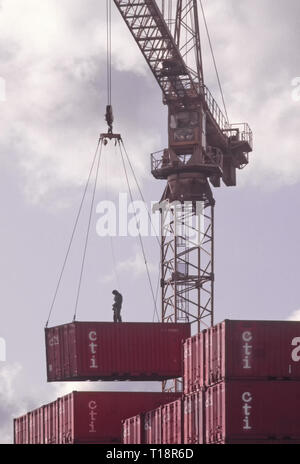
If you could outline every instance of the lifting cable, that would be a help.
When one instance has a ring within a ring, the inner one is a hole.
[[[140,229],[139,223],[137,217],[136,209],[134,207],[134,214],[136,222],[141,249],[143,256],[147,275],[150,287],[152,297],[154,305],[154,312],[155,313],[159,321],[159,316],[157,308],[157,303],[153,287],[146,255],[144,245],[141,234]],[[121,145],[120,141],[118,141],[123,167],[129,194],[132,204],[134,201],[131,186],[129,180],[128,173],[126,168],[125,159],[122,149],[123,143]]]
[[[100,164],[102,155],[103,142],[101,139],[101,143],[98,157],[96,173],[95,178],[92,198],[89,216],[88,226],[86,235],[85,242],[84,250],[82,259],[81,270],[79,279],[77,292],[73,322],[76,321],[79,300],[82,283],[83,274],[85,265],[86,257],[87,250],[90,233],[92,218],[93,211],[98,180]]]
[[[112,48],[112,37],[111,16],[111,0],[106,0],[106,4],[107,24],[107,89],[108,105],[111,105],[112,99],[112,56],[111,52]]]
[[[204,23],[207,35],[211,53],[218,82],[220,92],[223,104],[226,117],[227,121],[229,124],[229,120],[223,91],[221,83],[217,66],[214,52],[211,39],[205,14],[203,5],[202,0],[199,0],[200,5],[202,13]]]
[[[47,328],[51,317],[61,283],[66,266],[70,252],[73,242],[75,234],[81,214],[83,206],[92,174],[96,161],[98,154],[101,141],[99,139],[95,153],[93,159],[86,184],[77,215],[75,221],[70,239],[65,257],[63,263],[61,271],[59,276],[57,285],[55,290],[46,324],[46,328]]]

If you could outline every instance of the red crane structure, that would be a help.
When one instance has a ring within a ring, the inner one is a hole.
[[[113,0],[121,14],[163,92],[163,103],[168,106],[168,148],[151,155],[152,165],[152,175],[157,179],[165,179],[167,183],[159,208],[161,212],[161,264],[162,322],[176,322],[183,321],[192,323],[198,332],[204,328],[213,325],[214,307],[214,201],[211,185],[219,188],[222,180],[226,186],[236,186],[236,171],[245,167],[249,161],[249,154],[252,150],[252,133],[247,123],[230,125],[227,115],[223,113],[204,82],[198,12],[200,6],[204,15],[202,3],[196,0],[173,0],[169,1],[141,0]]]

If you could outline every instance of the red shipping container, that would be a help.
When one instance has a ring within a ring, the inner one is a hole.
[[[184,390],[186,394],[225,380],[259,379],[300,380],[300,322],[295,321],[233,321],[227,320],[196,335],[185,342],[184,377]]]
[[[204,395],[203,391],[199,391],[185,396],[183,401],[184,401],[183,413],[184,429],[184,444],[204,444],[204,400],[203,402]]]
[[[226,379],[238,379],[247,378],[258,379],[262,378],[269,379],[281,379],[300,380],[300,322],[280,321],[231,321],[227,320],[206,332],[205,337],[209,334],[212,349],[209,357],[206,357],[206,385]]]
[[[144,419],[143,414],[139,414],[139,415],[133,417],[125,420],[124,422],[123,420],[123,444],[143,444],[144,442]]]
[[[149,411],[145,413],[144,420],[144,440],[145,444],[163,444],[162,431],[162,408],[160,407],[153,410]]]
[[[250,381],[241,381],[223,382],[208,388],[204,395],[205,413],[205,440],[206,444],[221,443],[229,443],[236,440],[245,442],[267,440],[300,440],[300,383],[293,381]]]
[[[162,432],[163,444],[183,444],[183,434],[182,411],[182,399],[179,399],[174,402],[162,406]]]
[[[182,342],[190,336],[190,324],[156,323],[124,323],[120,324],[101,322],[74,322],[74,323],[46,329],[47,378],[49,382],[57,381],[110,380],[121,380],[158,381],[181,377],[183,364]]]
[[[44,440],[44,444],[115,444],[122,443],[122,423],[127,417],[131,417],[141,412],[158,407],[161,404],[168,403],[178,397],[178,394],[172,393],[161,393],[151,392],[147,393],[135,392],[74,392],[68,395],[40,408],[40,414],[36,416],[42,421],[41,427],[45,429]],[[15,439],[17,444],[23,444],[23,440],[26,436],[21,436],[20,429],[20,419],[15,420]],[[27,420],[28,422],[31,413],[27,413]],[[31,444],[29,436],[27,442]]]

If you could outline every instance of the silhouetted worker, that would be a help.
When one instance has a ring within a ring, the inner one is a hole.
[[[122,322],[121,313],[121,311],[123,299],[122,295],[116,290],[115,289],[112,293],[114,296],[114,305],[113,303],[114,318],[113,318],[115,323],[119,323]]]

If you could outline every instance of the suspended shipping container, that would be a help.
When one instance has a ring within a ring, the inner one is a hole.
[[[146,393],[136,392],[74,392],[68,395],[40,408],[35,414],[36,420],[40,422],[36,424],[37,429],[43,431],[39,434],[29,435],[31,413],[14,420],[14,430],[15,444],[91,444],[95,443],[102,444],[117,444],[122,442],[122,421],[139,413],[154,408],[178,398],[178,394],[153,392]]]
[[[241,381],[223,382],[208,388],[204,395],[205,443],[209,444],[220,443],[265,441],[270,440],[291,441],[300,440],[300,383],[293,381],[252,381]]]
[[[269,379],[300,380],[300,322],[280,321],[235,321],[227,320],[209,329],[208,329],[186,341],[184,348],[184,390],[186,394],[197,390],[205,386],[209,386],[224,380],[241,379]]]
[[[160,381],[182,376],[183,363],[182,342],[190,336],[190,324],[160,323],[117,323],[97,322],[74,322],[74,323],[46,329],[47,378],[49,382],[59,381],[112,380]]]

